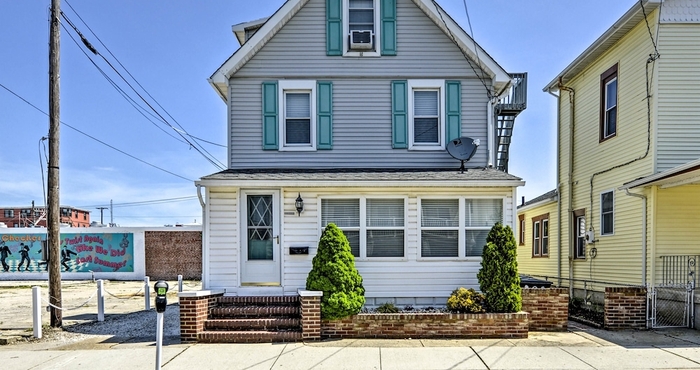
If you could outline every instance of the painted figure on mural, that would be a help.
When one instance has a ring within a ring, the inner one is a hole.
[[[5,245],[4,241],[0,241],[0,246],[1,244],[0,251],[0,259],[4,271],[7,272],[9,271],[9,266],[6,261],[7,256],[12,254],[8,246],[6,245]]]
[[[21,271],[21,269],[25,262],[26,260],[26,265],[24,271],[28,271],[28,269],[30,266],[31,260],[29,255],[30,247],[26,245],[22,246],[21,244],[19,252],[21,256],[21,260],[18,266],[18,271]]]
[[[66,268],[66,272],[70,270],[70,266],[65,263],[71,260],[71,255],[76,255],[77,257],[77,253],[72,251],[67,247],[63,247],[65,248],[61,251],[61,264]]]

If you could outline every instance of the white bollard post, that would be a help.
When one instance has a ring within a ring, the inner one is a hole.
[[[144,288],[145,306],[145,310],[147,310],[147,311],[151,309],[150,300],[150,278],[147,276],[145,276],[144,281]]]
[[[183,277],[182,275],[178,275],[178,291],[179,293],[183,292]]]
[[[41,294],[39,285],[32,287],[32,299],[33,305],[32,309],[33,317],[33,336],[38,339],[42,338],[42,331],[41,308]]]
[[[162,362],[162,351],[163,331],[164,313],[158,312],[157,315],[157,321],[156,344],[156,365],[155,369],[160,370]]]
[[[102,279],[97,280],[97,301],[98,311],[97,318],[98,322],[103,322],[104,320],[104,287],[103,283],[104,283]]]

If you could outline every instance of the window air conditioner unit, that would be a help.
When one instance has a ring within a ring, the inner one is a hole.
[[[373,50],[373,32],[369,30],[351,30],[350,33],[350,50]]]

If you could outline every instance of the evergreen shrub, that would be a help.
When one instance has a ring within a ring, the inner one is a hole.
[[[504,227],[501,223],[497,223],[491,229],[486,239],[487,244],[483,250],[481,268],[477,276],[481,291],[485,296],[485,300],[489,311],[503,313],[520,311],[522,306],[522,300],[520,282],[517,265],[517,248],[512,230],[508,225]]]
[[[461,287],[454,290],[449,298],[448,297],[447,306],[448,310],[459,313],[479,313],[484,312],[484,303],[485,299],[484,295],[476,291],[472,288],[468,289]]]
[[[357,314],[365,303],[363,280],[356,268],[348,240],[340,229],[334,224],[330,223],[326,227],[319,241],[317,252],[312,261],[312,269],[307,276],[306,290],[323,291],[323,296],[321,302],[321,314],[323,319],[334,320]]]

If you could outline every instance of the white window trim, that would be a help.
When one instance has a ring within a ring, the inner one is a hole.
[[[381,57],[381,17],[380,13],[381,7],[381,0],[374,0],[374,47],[375,51],[353,51],[349,50],[349,0],[343,0],[343,56],[346,57]]]
[[[419,150],[428,151],[445,150],[445,97],[444,80],[407,80],[408,90],[408,124],[409,150]],[[422,90],[420,89],[433,90],[438,90],[439,107],[438,128],[438,144],[434,145],[418,144],[414,144],[414,90]]]
[[[606,139],[616,135],[617,127],[617,122],[616,125],[615,132],[607,134],[609,130],[608,111],[614,108],[617,108],[618,102],[617,100],[619,96],[618,92],[619,86],[617,83],[618,79],[617,75],[605,83],[604,92],[605,96],[604,97],[604,101],[605,105],[604,110],[604,124],[603,131],[604,129],[603,135],[604,139]],[[615,94],[616,96],[615,105],[609,107],[607,106],[608,96],[608,86],[614,82],[616,83],[616,87]]]
[[[316,145],[317,141],[316,134],[316,118],[317,114],[316,105],[316,80],[279,80],[278,85],[278,95],[280,123],[278,128],[280,141],[279,151],[316,151]],[[286,137],[285,133],[286,125],[285,119],[286,115],[285,98],[285,92],[310,92],[310,145],[287,145],[285,141]]]
[[[546,218],[541,220],[541,235],[540,256],[544,257],[549,255],[549,218]],[[545,239],[546,241],[547,249],[547,253],[545,254],[543,249],[545,245]],[[545,222],[546,224],[546,229],[547,231],[545,235]]]
[[[466,212],[466,200],[481,199],[499,199],[502,203],[502,218],[501,223],[506,226],[506,198],[498,196],[462,196],[454,197],[426,196],[417,198],[417,261],[452,261],[456,260],[463,261],[482,261],[482,256],[466,256],[466,231],[473,230],[487,230],[483,227],[467,227],[465,218]],[[422,230],[427,229],[445,230],[448,228],[442,228],[422,227],[422,199],[440,199],[445,200],[454,199],[458,199],[459,208],[458,245],[458,256],[454,257],[422,257]]]
[[[541,250],[541,238],[542,240],[541,230],[540,225],[541,227],[541,221],[535,221],[533,224],[533,256],[538,256],[538,257],[542,255]]]
[[[599,195],[599,199],[600,205],[599,203],[600,227],[600,236],[611,236],[615,234],[615,196],[614,189],[610,189],[602,192]],[[603,233],[604,229],[603,227],[604,223],[603,216],[603,201],[602,196],[608,193],[612,193],[612,211],[611,211],[613,222],[613,228],[612,232],[608,233]]]
[[[355,258],[356,261],[408,261],[407,257],[408,211],[408,197],[404,196],[377,195],[363,196],[349,194],[343,195],[319,196],[318,228],[319,232],[318,237],[320,239],[324,227],[322,220],[321,204],[324,199],[359,199],[360,215],[360,223],[359,227],[345,227],[345,229],[352,230],[359,230],[360,247],[359,245],[360,256]],[[372,227],[368,228],[366,219],[367,215],[366,204],[367,199],[404,199],[404,216],[403,214],[404,223],[404,227]],[[367,230],[383,230],[403,230],[404,234],[404,239],[403,243],[404,247],[403,253],[403,257],[367,257],[367,247],[366,243],[367,237]],[[344,227],[338,227],[342,230]]]

